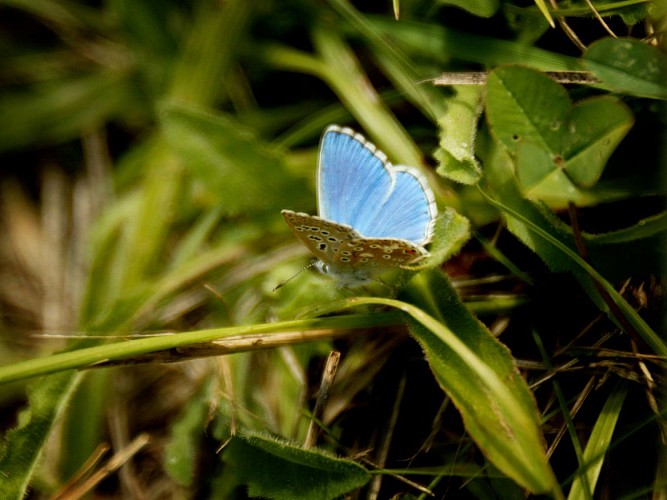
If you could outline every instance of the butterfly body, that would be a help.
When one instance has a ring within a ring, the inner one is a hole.
[[[433,195],[426,181],[415,168],[391,165],[383,153],[359,134],[350,129],[331,125],[324,131],[321,144],[318,174],[318,216],[287,210],[281,211],[284,219],[295,235],[319,260],[318,267],[322,272],[335,275],[343,286],[355,286],[372,280],[389,269],[397,269],[422,259],[429,254],[423,246],[431,241],[437,210]]]

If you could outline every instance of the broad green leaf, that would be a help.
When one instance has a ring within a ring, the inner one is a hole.
[[[604,456],[609,449],[614,431],[628,391],[627,383],[616,387],[605,403],[589,437],[583,456],[584,462],[587,467],[584,473],[587,483],[591,490],[595,489],[604,460]],[[589,498],[586,492],[586,487],[578,475],[573,483],[568,496],[568,500],[576,500]]]
[[[70,372],[66,372],[46,377],[31,385],[28,391],[28,406],[19,413],[17,426],[8,431],[0,443],[0,497],[9,500],[19,500],[25,497],[27,487],[47,439],[50,435],[54,423],[62,413],[68,402],[72,393],[81,377]]]
[[[667,99],[667,56],[655,47],[635,39],[627,38],[605,38],[591,45],[583,56],[584,65],[607,86],[614,90],[638,96],[660,99]]]
[[[580,188],[586,188],[595,184],[601,175],[609,157],[633,124],[633,118],[627,107],[617,99],[607,96],[589,99],[573,105],[563,87],[541,73],[522,67],[501,67],[490,73],[488,81],[486,109],[490,128],[495,137],[517,160],[517,173],[526,194],[532,197],[543,197],[566,199],[576,198]]]
[[[465,10],[474,15],[482,17],[491,17],[497,12],[499,5],[499,0],[438,0],[438,3],[455,6]]]
[[[572,108],[570,119],[567,124],[568,128],[564,138],[564,157],[565,161],[563,168],[576,185],[583,187],[589,187],[597,182],[609,158],[617,146],[625,136],[634,123],[634,119],[629,109],[620,101],[611,97],[600,97],[586,100],[578,103]]]
[[[279,500],[283,499],[324,500],[336,498],[366,484],[370,478],[368,471],[353,461],[332,456],[316,450],[307,450],[284,441],[262,435],[236,435],[225,449],[222,460],[232,469],[239,483],[248,485],[248,492],[251,497],[263,497]]]
[[[287,170],[282,152],[264,142],[231,116],[215,115],[190,107],[174,104],[165,104],[162,109],[162,126],[170,147],[186,167],[191,170],[214,203],[219,203],[228,214],[250,213],[283,207],[290,202],[295,206],[300,206],[299,193],[307,193],[308,189],[292,177]]]
[[[438,122],[440,137],[439,148],[434,155],[439,163],[437,171],[439,174],[457,182],[470,185],[476,184],[483,175],[480,166],[475,156],[475,141],[478,124],[478,120],[482,110],[481,100],[482,90],[480,86],[455,86],[456,95],[446,101],[447,105],[445,114],[438,117]]]
[[[530,198],[556,202],[564,198],[579,202],[585,199],[585,193],[578,189],[562,168],[558,168],[553,159],[552,155],[547,149],[532,142],[524,141],[517,145],[516,166],[516,173],[526,196]]]
[[[567,130],[569,112],[572,105],[566,89],[541,73],[524,67],[514,66],[502,66],[489,73],[487,83],[486,112],[490,128],[495,138],[511,152],[516,153],[517,145],[524,141],[533,143],[549,151],[556,151],[562,147],[562,138],[563,130]]]

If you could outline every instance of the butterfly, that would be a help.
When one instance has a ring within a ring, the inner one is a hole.
[[[281,212],[286,222],[297,238],[319,259],[316,265],[321,272],[335,276],[342,286],[357,286],[377,279],[379,275],[390,269],[396,269],[416,262],[429,255],[424,246],[432,239],[437,210],[433,193],[425,179],[414,167],[392,165],[384,154],[360,134],[348,128],[330,124],[321,137],[317,177],[318,189],[318,216],[287,210]]]

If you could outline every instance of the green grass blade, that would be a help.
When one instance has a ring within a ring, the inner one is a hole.
[[[515,179],[509,165],[498,161],[487,164],[487,177],[494,190],[494,195],[483,192],[490,202],[501,210],[507,216],[509,229],[530,248],[538,254],[552,270],[573,272],[578,277],[584,275],[589,277],[600,285],[618,308],[625,318],[656,354],[667,356],[667,344],[648,324],[639,314],[598,271],[580,257],[573,248],[572,237],[556,227],[533,203],[523,198],[515,184]],[[612,321],[616,320],[608,309],[602,305],[597,294],[590,297],[603,308]],[[585,287],[591,294],[594,287]]]
[[[557,497],[563,496],[547,460],[535,403],[529,390],[518,373],[508,350],[493,337],[483,325],[466,310],[445,278],[438,273],[423,273],[412,281],[421,285],[417,292],[428,308],[447,320],[443,323],[413,305],[392,299],[366,298],[351,299],[340,303],[340,307],[375,304],[390,306],[406,313],[409,317],[408,323],[413,334],[424,349],[433,373],[443,389],[451,398],[461,413],[468,432],[492,463],[512,479],[534,493],[550,493]]]
[[[209,342],[231,336],[308,330],[366,328],[394,325],[401,322],[399,315],[390,313],[385,314],[361,315],[331,318],[300,320],[245,326],[239,326],[170,334],[158,335],[54,354],[46,357],[36,358],[5,366],[0,367],[0,384],[57,372],[65,370],[89,368],[101,362],[128,359],[136,356]],[[301,341],[308,341],[307,334]]]
[[[552,28],[555,28],[555,23],[547,5],[544,0],[534,0],[537,7]]]
[[[441,92],[429,85],[422,84],[423,80],[431,76],[418,68],[410,59],[410,55],[404,52],[401,47],[394,43],[378,29],[376,25],[358,11],[347,0],[330,0],[330,3],[355,30],[354,36],[363,36],[371,47],[373,55],[379,63],[387,76],[394,82],[397,88],[401,90],[432,122],[436,122],[438,117],[446,112],[446,106]]]
[[[337,32],[327,27],[317,26],[313,32],[313,41],[326,70],[321,76],[330,86],[379,147],[383,150],[394,163],[418,166],[422,164],[422,155],[416,145],[375,91],[354,54]]]
[[[372,18],[373,23],[382,33],[386,33],[399,40],[406,51],[410,49],[434,60],[444,62],[453,54],[458,59],[483,64],[489,67],[508,64],[520,64],[544,71],[580,71],[584,69],[581,60],[518,42],[493,38],[450,28],[435,24],[422,23],[413,21],[401,21],[399,26],[383,17]]]
[[[605,403],[590,435],[583,456],[584,463],[586,467],[584,473],[588,487],[593,491],[599,478],[605,455],[611,444],[611,440],[628,391],[628,384],[621,384],[615,388]],[[568,500],[576,500],[590,498],[585,492],[582,477],[576,476],[568,495]]]
[[[591,45],[583,56],[584,65],[607,86],[614,90],[637,96],[658,99],[667,99],[667,86],[665,79],[667,72],[667,58],[663,52],[652,46],[641,41],[629,38],[605,38]]]

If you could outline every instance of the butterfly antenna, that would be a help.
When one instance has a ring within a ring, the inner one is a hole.
[[[293,275],[287,279],[281,282],[276,286],[273,288],[272,292],[276,291],[298,276],[303,272],[315,265],[317,261],[315,260],[314,260],[305,266]]]

